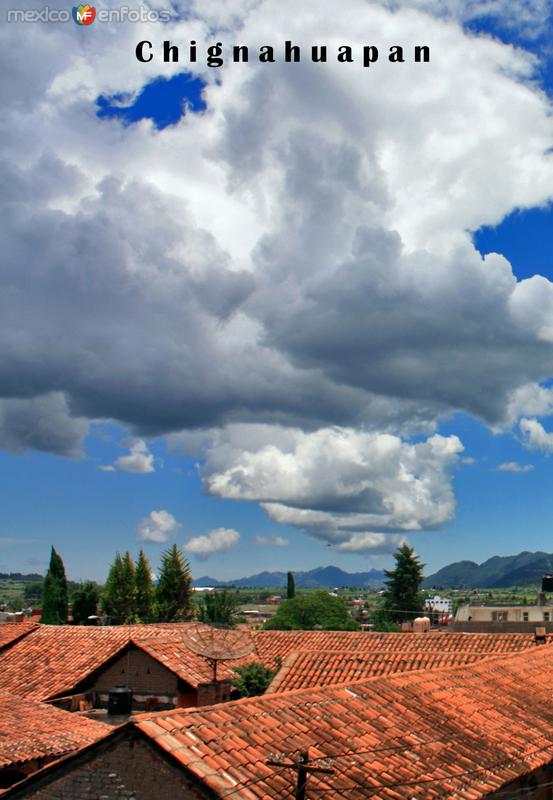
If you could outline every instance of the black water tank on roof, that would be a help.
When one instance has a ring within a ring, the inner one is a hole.
[[[129,687],[122,685],[118,685],[111,689],[108,696],[108,714],[113,716],[120,715],[127,715],[131,713],[132,705],[132,691]]]
[[[553,574],[547,574],[542,577],[542,592],[553,592]]]

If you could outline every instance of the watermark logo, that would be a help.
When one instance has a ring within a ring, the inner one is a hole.
[[[96,13],[95,8],[87,4],[85,5],[81,4],[72,8],[72,12],[73,20],[78,24],[87,26],[93,23]]]
[[[119,23],[144,23],[169,22],[175,19],[172,12],[164,10],[159,11],[144,5],[134,8],[124,5],[114,8],[96,8],[87,3],[73,6],[71,11],[67,8],[56,8],[45,5],[38,9],[26,8],[27,9],[13,8],[7,10],[6,17],[8,23],[68,23],[72,20],[80,26],[90,26],[93,22],[110,24]]]

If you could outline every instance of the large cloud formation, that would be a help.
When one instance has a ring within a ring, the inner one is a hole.
[[[549,101],[533,82],[536,60],[525,51],[464,32],[458,21],[496,13],[529,29],[544,16],[543,3],[387,1],[352,0],[345,9],[334,0],[278,3],[212,2],[175,4],[187,17],[161,25],[4,25],[0,31],[3,65],[0,247],[2,251],[0,309],[0,444],[12,450],[33,447],[72,456],[80,452],[88,419],[116,419],[138,437],[165,434],[182,443],[194,436],[209,443],[204,472],[208,492],[263,502],[268,514],[346,550],[389,549],[405,531],[438,527],[454,513],[450,474],[461,446],[456,438],[433,435],[440,419],[460,409],[500,428],[534,413],[541,382],[553,375],[553,285],[540,275],[518,283],[501,254],[482,259],[472,245],[469,231],[501,220],[509,211],[548,202],[553,188],[553,118]],[[188,41],[250,44],[252,48],[291,39],[306,50],[313,43],[390,46],[429,44],[431,64],[389,64],[383,59],[366,71],[360,64],[229,64],[217,72],[198,64],[138,64],[133,55],[138,39]],[[205,81],[207,109],[159,132],[147,119],[131,126],[95,117],[97,96],[119,94],[132,98],[147,81],[189,68]],[[239,425],[250,430],[252,442],[222,458],[221,442]],[[321,484],[320,464],[324,454],[334,466]]]

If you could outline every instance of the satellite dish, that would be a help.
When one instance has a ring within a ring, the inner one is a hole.
[[[186,636],[186,645],[191,651],[205,659],[213,669],[213,681],[217,680],[217,666],[219,662],[235,661],[243,658],[253,652],[254,646],[251,637],[243,632],[228,628],[221,628],[200,624],[196,624],[187,629]]]

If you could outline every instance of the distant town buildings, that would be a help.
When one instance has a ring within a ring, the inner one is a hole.
[[[432,598],[425,599],[425,611],[436,612],[449,616],[453,614],[453,602],[450,598],[446,598],[436,595]]]
[[[459,632],[486,633],[502,632],[507,633],[521,633],[529,631],[535,631],[536,627],[544,627],[547,632],[553,632],[553,605],[484,605],[466,604],[459,607],[452,625],[452,630]]]

